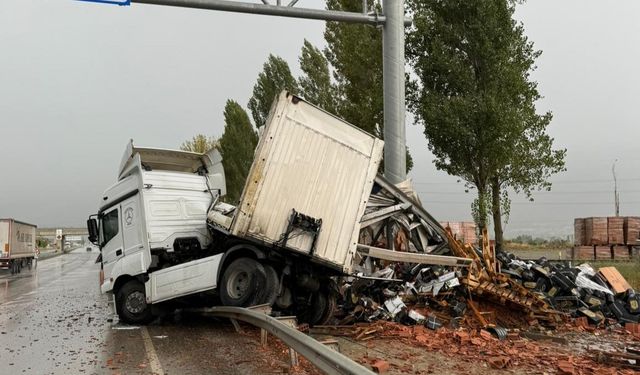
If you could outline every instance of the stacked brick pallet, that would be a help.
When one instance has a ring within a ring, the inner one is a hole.
[[[636,245],[640,245],[638,241],[640,232],[640,217],[590,217],[588,218],[576,218],[574,221],[574,231],[575,245],[572,251],[572,255],[574,259],[596,259],[600,260],[609,259],[629,260],[632,246]]]
[[[608,221],[606,217],[593,217],[584,219],[585,233],[584,237],[585,241],[584,245],[604,245],[608,244]]]
[[[476,226],[474,222],[448,222],[440,222],[441,226],[442,226],[446,229],[447,227],[451,228],[451,232],[456,239],[461,241],[466,244],[477,244],[478,238],[476,232]]]
[[[623,229],[625,240],[625,244],[631,245],[640,245],[640,242],[637,241],[640,240],[640,217],[625,217],[624,220]],[[634,244],[633,241],[635,239],[636,243]]]

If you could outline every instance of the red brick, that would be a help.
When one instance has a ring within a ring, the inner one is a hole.
[[[489,364],[494,368],[498,369],[502,369],[507,367],[510,363],[510,358],[505,356],[496,356],[488,359]]]
[[[388,371],[390,367],[390,365],[387,361],[381,360],[377,360],[377,361],[373,363],[372,367],[375,372],[379,374],[382,374]]]

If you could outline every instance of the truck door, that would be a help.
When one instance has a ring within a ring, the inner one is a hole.
[[[116,260],[124,255],[122,232],[120,226],[120,206],[115,206],[101,215],[100,222],[100,237],[103,267],[104,265],[105,276],[111,277],[111,269]]]
[[[127,269],[126,271],[132,274],[138,274],[146,271],[150,263],[151,258],[148,250],[145,246],[145,241],[143,233],[143,227],[144,219],[141,212],[139,200],[141,196],[137,195],[121,204],[121,223],[123,239],[123,248],[124,254],[128,257],[134,256],[138,259],[142,259],[142,262],[138,261],[134,263],[136,268],[142,267],[138,269]],[[128,265],[133,267],[133,264]]]

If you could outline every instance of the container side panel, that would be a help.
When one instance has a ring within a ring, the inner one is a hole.
[[[344,269],[351,267],[345,261],[355,243],[359,226],[359,219],[364,210],[381,155],[382,143],[370,135],[304,102],[294,104],[290,102],[286,105],[279,103],[270,122],[262,136],[241,204],[232,231],[235,235],[250,237],[270,243],[280,243],[293,210],[323,221],[315,247],[314,256]],[[312,242],[312,236],[295,230],[290,236],[286,247],[292,250],[309,254]]]
[[[11,223],[10,257],[12,258],[33,256],[35,251],[35,243],[36,239],[35,236],[36,228],[30,225],[26,225],[15,221]]]

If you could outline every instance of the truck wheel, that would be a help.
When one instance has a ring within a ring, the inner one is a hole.
[[[33,265],[32,261],[33,263],[32,259],[29,259],[27,265],[28,265],[28,269],[31,270],[32,270],[32,263]]]
[[[263,287],[260,289],[258,298],[257,299],[257,304],[267,304],[270,306],[272,306],[278,297],[279,285],[280,284],[278,274],[273,267],[269,265],[263,264],[264,269],[266,278]]]
[[[10,272],[12,275],[16,273],[16,263],[12,260],[10,260]]]
[[[116,310],[121,321],[130,324],[146,324],[151,322],[154,317],[149,306],[146,302],[145,289],[143,284],[136,280],[130,280],[123,285],[116,293]]]
[[[334,313],[336,306],[336,296],[332,292],[320,291],[313,294],[311,306],[303,313],[301,318],[303,321],[312,325],[322,325],[328,323]]]
[[[256,303],[259,297],[259,290],[265,286],[266,274],[263,266],[254,259],[243,257],[235,260],[228,265],[223,274],[220,284],[220,297],[222,304],[227,306],[246,307]]]
[[[326,300],[326,304],[322,314],[321,314],[320,318],[316,324],[319,325],[323,325],[328,324],[331,319],[334,315],[336,309],[337,303],[337,297],[334,293],[330,292],[325,292],[324,295]]]

